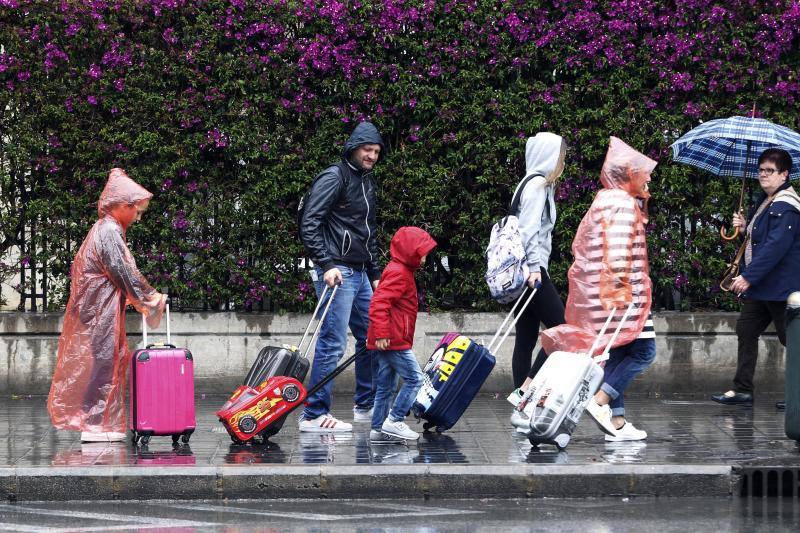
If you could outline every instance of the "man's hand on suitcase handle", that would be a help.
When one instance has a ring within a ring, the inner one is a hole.
[[[323,280],[328,286],[332,288],[336,285],[341,285],[343,282],[343,277],[341,272],[338,268],[334,267],[324,273]]]

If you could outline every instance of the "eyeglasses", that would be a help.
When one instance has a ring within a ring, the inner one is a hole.
[[[777,169],[773,168],[759,168],[758,170],[758,174],[760,175],[764,174],[762,175],[770,176],[777,172],[779,173],[782,172]]]

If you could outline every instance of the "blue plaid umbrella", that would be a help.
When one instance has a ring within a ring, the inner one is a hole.
[[[773,123],[765,119],[734,116],[729,118],[711,120],[694,128],[682,136],[671,145],[674,161],[688,164],[708,171],[719,176],[725,176],[758,178],[758,158],[763,151],[769,148],[781,148],[788,151],[792,159],[793,165],[789,176],[790,180],[800,178],[800,134],[788,128]],[[739,233],[738,229],[729,237],[722,226],[720,234],[724,240],[734,240]],[[744,196],[744,180],[739,202],[739,211],[742,212]]]
[[[781,148],[788,151],[792,158],[793,166],[789,179],[800,179],[800,134],[788,128],[773,123],[765,119],[735,116],[725,119],[717,119],[706,122],[689,131],[671,145],[674,161],[688,164],[708,171],[719,176],[747,177],[758,178],[757,161],[760,154],[768,148]]]

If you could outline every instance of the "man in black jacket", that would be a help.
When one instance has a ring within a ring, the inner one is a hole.
[[[315,266],[312,274],[318,299],[324,287],[340,286],[319,333],[308,387],[312,388],[334,369],[346,350],[348,325],[356,341],[354,421],[370,422],[375,391],[373,377],[375,364],[373,352],[366,349],[368,315],[371,298],[380,278],[376,237],[376,190],[372,169],[384,152],[384,144],[376,127],[368,122],[361,122],[345,144],[341,162],[329,167],[316,177],[305,200],[300,221],[300,237]],[[299,423],[300,432],[344,432],[352,430],[352,425],[337,419],[330,414],[332,381],[309,397]]]

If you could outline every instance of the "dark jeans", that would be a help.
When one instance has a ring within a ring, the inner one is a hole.
[[[312,388],[336,368],[347,347],[347,331],[349,327],[355,339],[355,381],[354,405],[365,410],[372,408],[375,394],[375,385],[373,377],[377,372],[377,361],[374,356],[374,352],[366,348],[369,308],[373,292],[372,287],[366,272],[355,270],[344,265],[336,265],[343,275],[343,281],[321,327],[315,348],[313,363],[307,389]],[[330,412],[332,399],[333,380],[313,395],[308,396],[303,414],[303,419],[310,420]],[[318,279],[315,283],[316,295],[320,297],[324,287],[323,272],[316,267]]]
[[[754,389],[753,380],[758,354],[758,339],[770,323],[774,323],[779,340],[782,345],[786,346],[786,325],[785,321],[786,301],[762,301],[745,299],[736,326],[736,332],[738,340],[738,353],[737,370],[734,380],[734,391],[744,393],[752,394]]]
[[[516,337],[512,359],[512,372],[515,388],[521,387],[527,377],[534,377],[545,362],[546,355],[543,349],[540,350],[533,365],[531,365],[532,353],[538,339],[540,322],[548,328],[565,323],[564,306],[546,270],[541,269],[542,277],[541,286],[520,318],[516,325]],[[530,294],[527,290],[521,297],[526,298]]]
[[[615,348],[611,350],[604,369],[604,382],[600,388],[610,396],[611,400],[609,405],[613,416],[625,416],[623,393],[632,380],[651,365],[656,355],[656,346],[654,338],[637,339],[626,345]]]

